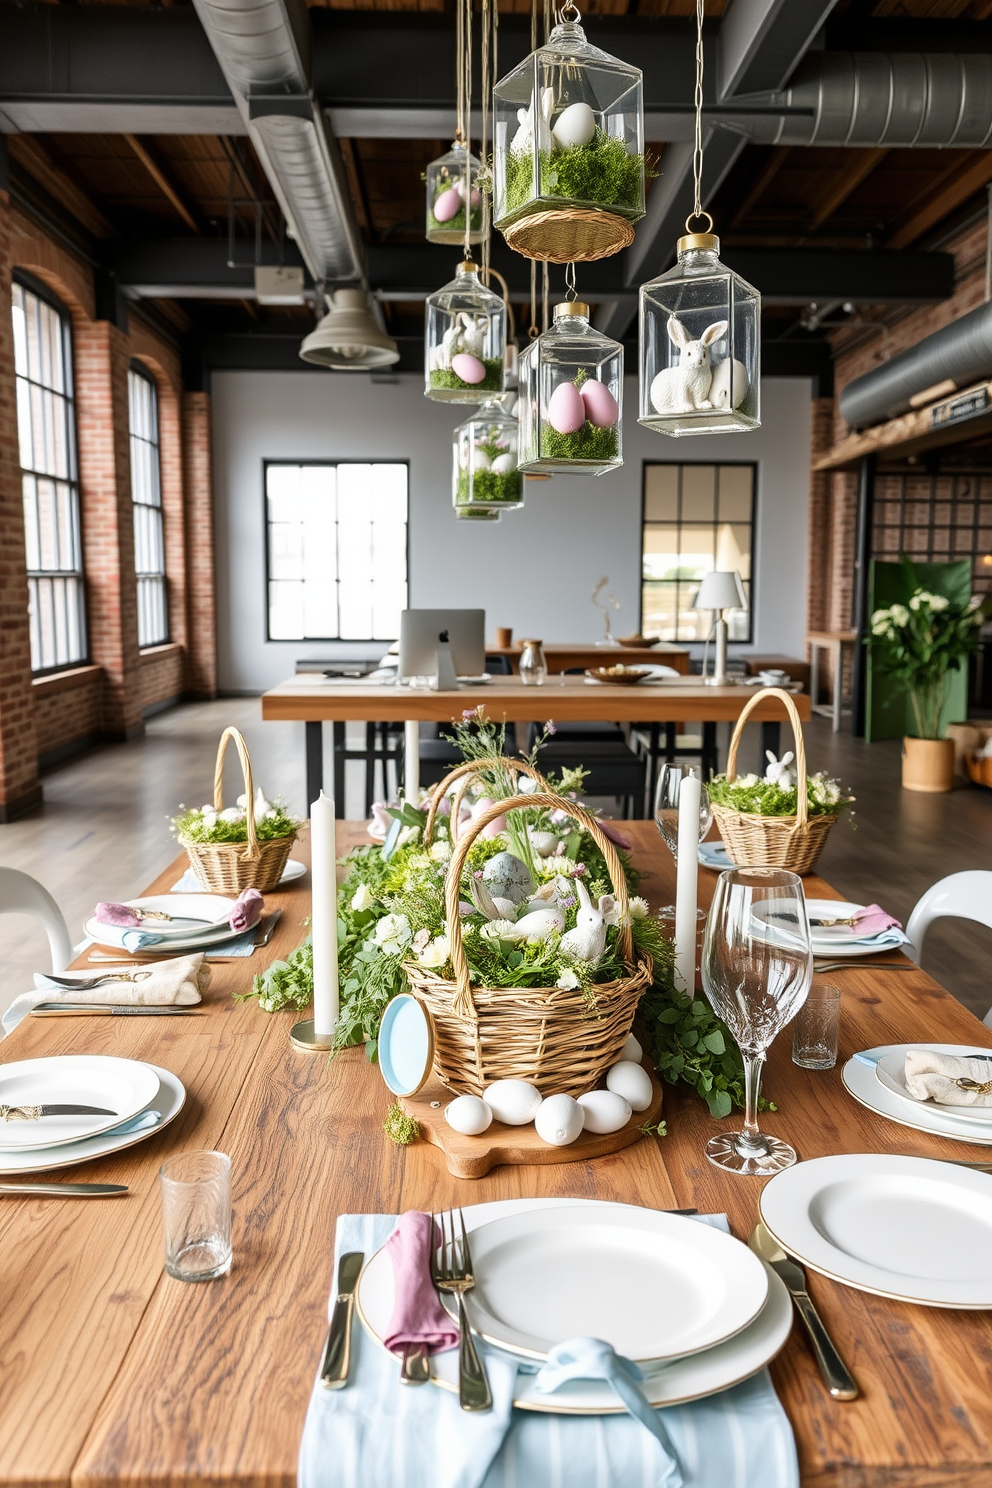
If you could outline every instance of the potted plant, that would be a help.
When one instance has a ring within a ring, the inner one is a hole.
[[[870,644],[877,667],[883,674],[903,683],[909,696],[917,733],[903,738],[902,785],[907,789],[928,792],[944,792],[952,790],[954,773],[954,742],[945,737],[946,725],[943,717],[953,676],[976,647],[988,602],[974,596],[965,603],[917,586],[906,604],[896,603],[872,613]]]

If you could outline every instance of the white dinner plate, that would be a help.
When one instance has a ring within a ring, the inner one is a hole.
[[[899,950],[907,941],[902,939],[880,942],[877,936],[866,938],[851,934],[851,927],[816,927],[811,925],[810,930],[814,956],[829,956],[833,958],[854,958]],[[807,912],[810,918],[848,918],[862,911],[866,906],[842,900],[807,899]]]
[[[209,949],[236,939],[257,927],[257,923],[245,930],[232,930],[226,919],[221,924],[204,928],[197,934],[186,933],[147,943],[142,949],[154,950],[159,948],[170,953],[185,951],[193,952]],[[124,956],[131,954],[115,939],[108,937],[107,928],[94,919],[89,919],[84,927],[85,933],[90,940],[100,945],[119,952]],[[151,928],[156,922],[150,922],[142,929],[149,935],[157,935],[159,930]]]
[[[916,1109],[922,1107],[938,1111],[952,1121],[974,1123],[981,1127],[992,1129],[992,1107],[979,1107],[971,1105],[956,1105],[919,1100],[910,1094],[905,1079],[905,1053],[891,1050],[879,1056],[875,1069],[876,1078],[883,1086]],[[979,1052],[970,1046],[964,1045],[955,1050],[955,1057],[965,1058]],[[985,1063],[984,1079],[992,1079],[992,1051],[989,1051],[989,1062]],[[933,1052],[930,1046],[916,1044],[907,1047]]]
[[[726,1390],[755,1374],[774,1358],[784,1345],[792,1327],[792,1304],[787,1290],[771,1269],[761,1263],[767,1280],[767,1301],[757,1317],[732,1339],[703,1351],[647,1370],[643,1388],[650,1403],[657,1407],[684,1403]],[[606,1382],[572,1381],[550,1395],[537,1391],[532,1373],[522,1372],[532,1366],[524,1365],[517,1379],[514,1405],[521,1409],[554,1414],[620,1414],[624,1409]],[[394,1302],[393,1267],[383,1247],[366,1262],[357,1290],[358,1315],[367,1332],[382,1349]],[[527,1213],[573,1211],[604,1205],[581,1199],[530,1199],[488,1202],[464,1208],[465,1226],[472,1235],[487,1222]],[[432,1384],[453,1391],[458,1391],[458,1352],[453,1350],[431,1356]],[[647,1212],[635,1206],[609,1205],[613,1209],[634,1216]]]
[[[859,1103],[879,1115],[909,1128],[980,1146],[992,1146],[992,1131],[984,1124],[969,1122],[967,1118],[945,1116],[936,1103],[910,1102],[888,1089],[878,1080],[874,1066],[853,1058],[842,1068],[842,1079],[846,1089]],[[889,1045],[866,1051],[864,1055],[877,1057],[886,1052],[902,1054],[918,1044]],[[961,1045],[928,1044],[934,1052],[955,1054],[960,1052]]]
[[[708,839],[699,844],[697,853],[698,861],[701,865],[714,871],[720,872],[732,869],[736,866],[730,859],[726,845],[721,839]]]
[[[890,1154],[846,1154],[812,1159],[774,1175],[758,1196],[761,1221],[787,1253],[824,1275],[862,1291],[920,1305],[969,1310],[992,1309],[992,1176],[949,1163]]]
[[[8,1155],[41,1148],[49,1149],[99,1134],[136,1115],[156,1097],[159,1079],[150,1066],[140,1062],[111,1056],[63,1055],[17,1061],[0,1066],[0,1105],[82,1104],[110,1109],[112,1115],[46,1116],[34,1121],[0,1122],[0,1152]]]
[[[182,940],[220,929],[228,929],[229,916],[236,901],[230,897],[204,893],[171,893],[141,897],[122,902],[136,911],[160,911],[171,916],[170,920],[143,919],[137,930],[157,935],[163,940]],[[104,932],[108,927],[91,916],[85,925],[86,933],[96,939],[98,931]]]
[[[111,1130],[56,1148],[47,1147],[18,1153],[0,1152],[0,1178],[30,1173],[46,1172],[80,1164],[127,1148],[153,1136],[171,1122],[182,1110],[186,1097],[186,1091],[181,1081],[171,1072],[153,1065],[146,1066],[159,1080],[158,1090],[146,1108],[156,1110],[161,1118],[155,1126],[137,1132],[119,1133]]]
[[[279,886],[295,881],[304,876],[307,872],[307,868],[306,864],[298,860],[289,859],[279,881]]]

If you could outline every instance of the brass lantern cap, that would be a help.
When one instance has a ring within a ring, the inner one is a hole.
[[[471,272],[478,273],[478,266],[472,259],[461,261],[458,267],[458,271],[464,273]]]
[[[677,240],[677,252],[681,254],[694,250],[709,250],[719,253],[720,241],[718,236],[709,232],[702,233],[688,233]]]
[[[589,317],[590,309],[587,303],[576,300],[561,302],[555,305],[553,313],[555,321],[571,316],[578,316]]]

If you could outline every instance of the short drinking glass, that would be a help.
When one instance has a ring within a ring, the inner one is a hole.
[[[230,1159],[223,1153],[212,1151],[191,1151],[175,1154],[159,1168],[162,1187],[166,1272],[174,1278],[189,1281],[205,1281],[221,1276],[230,1269],[232,1256],[231,1237]]]
[[[719,1167],[747,1175],[773,1174],[796,1163],[796,1152],[790,1145],[760,1132],[756,1119],[761,1072],[769,1045],[805,1002],[812,978],[812,955],[804,892],[799,876],[780,869],[754,868],[725,871],[720,876],[707,921],[702,960],[702,986],[715,1012],[727,1024],[740,1049],[744,1065],[745,1115],[743,1130],[712,1137],[705,1150],[709,1160]]]
[[[660,770],[655,793],[654,814],[656,825],[673,857],[677,862],[678,826],[678,801],[682,780],[688,773],[696,773],[677,765],[665,764]],[[700,793],[699,841],[703,841],[712,823],[713,817],[707,788],[703,783]]]
[[[817,983],[812,986],[805,1003],[798,1013],[794,1022],[792,1060],[796,1065],[807,1069],[822,1070],[834,1068],[837,1058],[839,1033],[840,989],[835,986]]]

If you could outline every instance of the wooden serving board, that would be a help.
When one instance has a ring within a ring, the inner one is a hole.
[[[584,1132],[571,1144],[561,1147],[550,1145],[541,1139],[533,1126],[509,1126],[494,1120],[486,1132],[476,1136],[466,1136],[455,1131],[444,1119],[444,1108],[455,1098],[452,1092],[432,1078],[415,1096],[400,1097],[399,1102],[406,1113],[418,1121],[423,1138],[444,1151],[448,1172],[456,1178],[480,1179],[498,1165],[546,1165],[588,1160],[618,1151],[638,1141],[643,1134],[640,1127],[658,1123],[663,1103],[663,1090],[656,1073],[649,1069],[653,1090],[652,1102],[646,1110],[634,1113],[627,1125],[613,1133],[600,1135]]]

